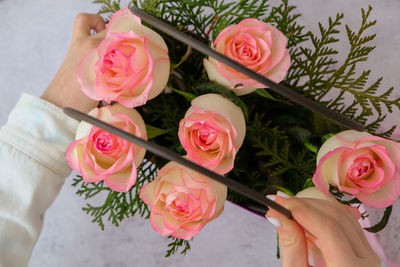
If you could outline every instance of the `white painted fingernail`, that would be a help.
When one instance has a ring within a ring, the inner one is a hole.
[[[270,194],[265,196],[267,197],[265,198],[267,198],[274,201],[276,197],[276,195]]]
[[[281,191],[277,191],[277,195],[283,198],[290,198],[292,197],[287,194]]]
[[[282,224],[279,218],[275,217],[266,217],[270,223],[276,227],[278,227],[282,226]]]

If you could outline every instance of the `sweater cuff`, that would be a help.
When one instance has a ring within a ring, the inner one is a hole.
[[[67,176],[71,173],[71,169],[65,159],[65,153],[68,146],[74,139],[78,124],[78,121],[74,120],[63,113],[62,109],[44,100],[24,93],[19,100],[16,106],[9,115],[7,123],[0,129],[0,139],[16,147],[50,169],[57,173]]]

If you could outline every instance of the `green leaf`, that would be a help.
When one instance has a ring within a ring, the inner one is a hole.
[[[304,184],[303,189],[310,188],[308,187],[313,187],[315,186],[311,178],[308,178]]]
[[[309,136],[308,136],[304,142],[304,147],[311,152],[315,154],[317,154],[318,153],[319,147],[314,144],[312,138],[315,138],[315,136],[311,135]]]
[[[387,224],[389,220],[392,210],[392,206],[390,206],[386,208],[383,216],[380,222],[375,225],[371,227],[365,228],[363,229],[365,230],[372,233],[376,233],[382,230]]]
[[[292,196],[296,195],[290,190],[281,186],[277,185],[271,184],[271,186],[279,190],[280,191],[281,191],[291,196]]]
[[[268,93],[265,89],[258,89],[253,92],[265,98],[275,101],[280,101]]]
[[[176,93],[180,94],[181,96],[185,97],[185,99],[189,102],[190,102],[197,97],[196,95],[186,92],[170,87],[170,89]]]
[[[148,139],[151,139],[164,134],[168,132],[168,130],[164,129],[163,129],[146,124],[146,132],[147,130]]]
[[[330,138],[336,135],[333,133],[328,133],[330,134],[323,135],[321,141],[322,139],[322,145],[324,143]]]

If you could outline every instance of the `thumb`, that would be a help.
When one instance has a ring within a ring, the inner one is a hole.
[[[279,236],[279,242],[281,251],[282,259],[282,267],[302,267],[309,266],[308,262],[308,258],[307,241],[304,230],[296,221],[288,219],[284,216],[277,212],[273,210],[269,210],[266,215],[266,218],[275,226]]]

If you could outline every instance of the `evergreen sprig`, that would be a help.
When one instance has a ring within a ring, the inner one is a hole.
[[[252,124],[247,126],[248,137],[252,144],[252,146],[260,150],[256,155],[266,157],[264,166],[268,167],[272,169],[271,176],[278,176],[290,170],[294,170],[305,177],[311,177],[315,168],[315,155],[303,148],[295,154],[291,149],[291,145],[287,133],[279,128],[278,126],[272,126],[272,121],[263,122],[261,117],[257,113]]]
[[[98,14],[105,15],[108,21],[112,14],[119,10],[121,7],[121,0],[94,0],[93,3],[96,4],[100,4],[101,6],[98,12]]]
[[[394,106],[400,108],[400,98],[391,99],[393,89],[392,87],[380,94],[376,94],[382,81],[382,77],[368,86],[368,80],[372,70],[365,70],[358,74],[357,67],[360,62],[366,61],[370,52],[374,50],[375,46],[371,46],[370,42],[374,40],[376,34],[365,35],[365,31],[376,24],[376,20],[368,20],[373,7],[369,6],[368,10],[361,9],[361,24],[359,30],[353,31],[347,24],[345,27],[350,48],[345,61],[338,67],[334,67],[339,63],[336,59],[336,56],[339,52],[331,46],[338,42],[339,27],[344,17],[344,14],[337,14],[335,18],[328,18],[328,26],[324,26],[319,22],[319,37],[310,31],[308,34],[312,44],[312,48],[300,46],[299,48],[300,52],[293,59],[292,69],[296,70],[289,73],[288,81],[299,88],[305,95],[325,105],[331,109],[343,114],[364,124],[376,113],[379,117],[367,126],[367,131],[376,132],[379,128],[380,124],[387,115],[382,116],[382,106],[386,107],[387,111],[391,113]],[[325,99],[328,93],[334,90],[338,91],[338,95],[332,99],[328,100]],[[349,95],[352,95],[354,100],[349,106],[344,99],[348,99]],[[382,134],[385,136],[391,135],[392,129]],[[302,77],[307,81],[300,85],[299,82]],[[319,128],[326,128],[320,125]]]
[[[263,21],[271,23],[276,27],[284,34],[288,37],[288,42],[287,47],[290,49],[303,42],[308,39],[308,34],[303,32],[305,27],[297,22],[297,19],[302,15],[299,13],[295,13],[296,6],[289,5],[288,0],[282,0],[282,4],[276,7],[272,7],[267,18]]]
[[[166,252],[165,257],[169,257],[172,255],[173,255],[180,250],[181,250],[180,253],[181,255],[185,255],[190,248],[190,241],[185,240],[183,239],[179,239],[172,236],[168,236],[168,240],[169,238],[171,240],[169,244],[168,245],[168,249]]]
[[[103,231],[105,226],[104,220],[106,220],[118,227],[120,222],[124,219],[132,217],[137,213],[142,217],[148,218],[150,211],[148,207],[139,197],[140,190],[144,184],[150,182],[156,177],[157,169],[151,162],[144,162],[137,168],[138,176],[135,184],[127,193],[113,191],[109,187],[105,185],[103,181],[92,183],[85,183],[80,175],[73,179],[73,186],[77,188],[76,194],[83,197],[86,200],[96,197],[104,199],[103,203],[99,205],[95,205],[88,203],[81,209],[93,217],[92,223],[97,223]]]

